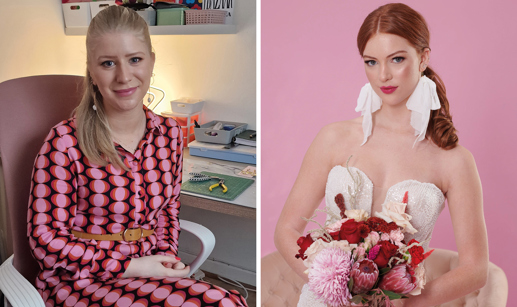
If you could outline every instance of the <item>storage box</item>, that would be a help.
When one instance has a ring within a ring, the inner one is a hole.
[[[136,11],[144,20],[145,20],[149,27],[150,26],[155,26],[156,24],[156,10],[155,10],[152,8],[146,8],[148,9]]]
[[[184,25],[185,23],[184,12],[187,8],[169,8],[165,9],[158,9],[157,12],[157,25]]]
[[[196,140],[188,144],[189,150],[189,155],[224,160],[244,163],[256,165],[256,147],[244,146],[236,146],[229,149],[223,148],[226,146],[215,144],[202,143]]]
[[[65,27],[69,28],[72,27],[88,27],[91,20],[90,6],[89,3],[63,3],[62,5],[64,18],[65,22]]]
[[[243,123],[220,121],[211,121],[211,122],[201,125],[200,128],[194,128],[196,140],[203,142],[223,144],[230,144],[233,137],[242,132],[246,130],[247,124]],[[233,130],[214,130],[213,127],[220,122],[225,126],[233,126]]]
[[[172,100],[171,103],[171,108],[173,112],[178,113],[189,114],[196,113],[201,111],[204,105],[204,101],[199,99],[179,98],[181,99]]]
[[[182,130],[183,134],[183,146],[187,148],[187,144],[195,140],[195,136],[194,129],[195,125],[194,121],[199,121],[200,112],[191,114],[185,114],[170,112],[162,112],[161,115],[166,117],[170,117],[176,120],[180,126]]]
[[[101,10],[106,8],[110,6],[115,6],[116,4],[117,6],[116,1],[97,1],[95,2],[89,2],[90,6],[91,16],[91,18],[94,18]]]
[[[186,24],[225,24],[226,15],[226,11],[220,10],[189,10],[185,12]]]

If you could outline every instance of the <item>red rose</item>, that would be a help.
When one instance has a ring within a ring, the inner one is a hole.
[[[362,237],[362,230],[365,231],[359,227],[365,223],[363,222],[357,222],[351,218],[341,225],[341,228],[339,234],[341,240],[346,240],[351,244],[355,244],[359,243]]]
[[[314,241],[310,235],[311,234],[308,234],[304,237],[300,237],[297,241],[297,243],[300,248],[298,252],[299,253],[294,256],[297,258],[302,258],[302,260],[305,260],[307,258],[304,254],[305,252],[310,246]]]
[[[411,266],[415,267],[428,257],[434,250],[430,250],[429,252],[425,253],[424,254],[424,250],[422,246],[413,246],[408,250],[412,257],[411,260]],[[414,243],[419,243],[417,240],[413,239],[406,245],[409,246]]]
[[[374,261],[380,270],[381,269],[387,266],[390,259],[397,254],[398,250],[398,247],[388,241],[379,241],[377,245],[381,246],[379,252],[377,256],[374,260]]]
[[[340,239],[339,234],[341,233],[338,231],[334,232],[331,232],[329,233],[333,240],[339,241]]]

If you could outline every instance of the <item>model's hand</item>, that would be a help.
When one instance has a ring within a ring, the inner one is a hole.
[[[187,266],[184,263],[180,262],[175,263],[167,262],[162,264],[167,268],[171,268],[175,270],[180,270],[185,268]]]
[[[153,255],[151,256],[146,256],[138,258],[132,258],[131,262],[122,276],[123,278],[140,277],[146,278],[151,277],[187,277],[191,268],[181,263],[179,258],[171,256],[159,255]],[[170,265],[172,267],[166,267]]]

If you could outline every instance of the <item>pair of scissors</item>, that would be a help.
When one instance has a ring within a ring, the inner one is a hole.
[[[188,174],[192,176],[188,179],[191,181],[196,181],[196,182],[212,180],[219,180],[219,182],[215,184],[210,186],[209,189],[211,191],[218,186],[222,187],[223,193],[227,193],[228,189],[224,184],[224,179],[219,177],[211,176],[199,173],[192,172]]]

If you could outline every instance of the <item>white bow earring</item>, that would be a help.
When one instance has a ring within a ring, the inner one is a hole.
[[[436,90],[436,84],[430,79],[422,75],[414,91],[407,101],[406,106],[411,112],[411,125],[415,130],[416,139],[413,145],[413,149],[417,142],[422,141],[425,137],[430,117],[431,110],[436,110],[442,108]],[[373,90],[368,82],[361,90],[357,103],[356,112],[361,112],[363,119],[362,123],[364,138],[361,146],[365,144],[372,131],[372,113],[380,109],[382,103],[381,99]]]

